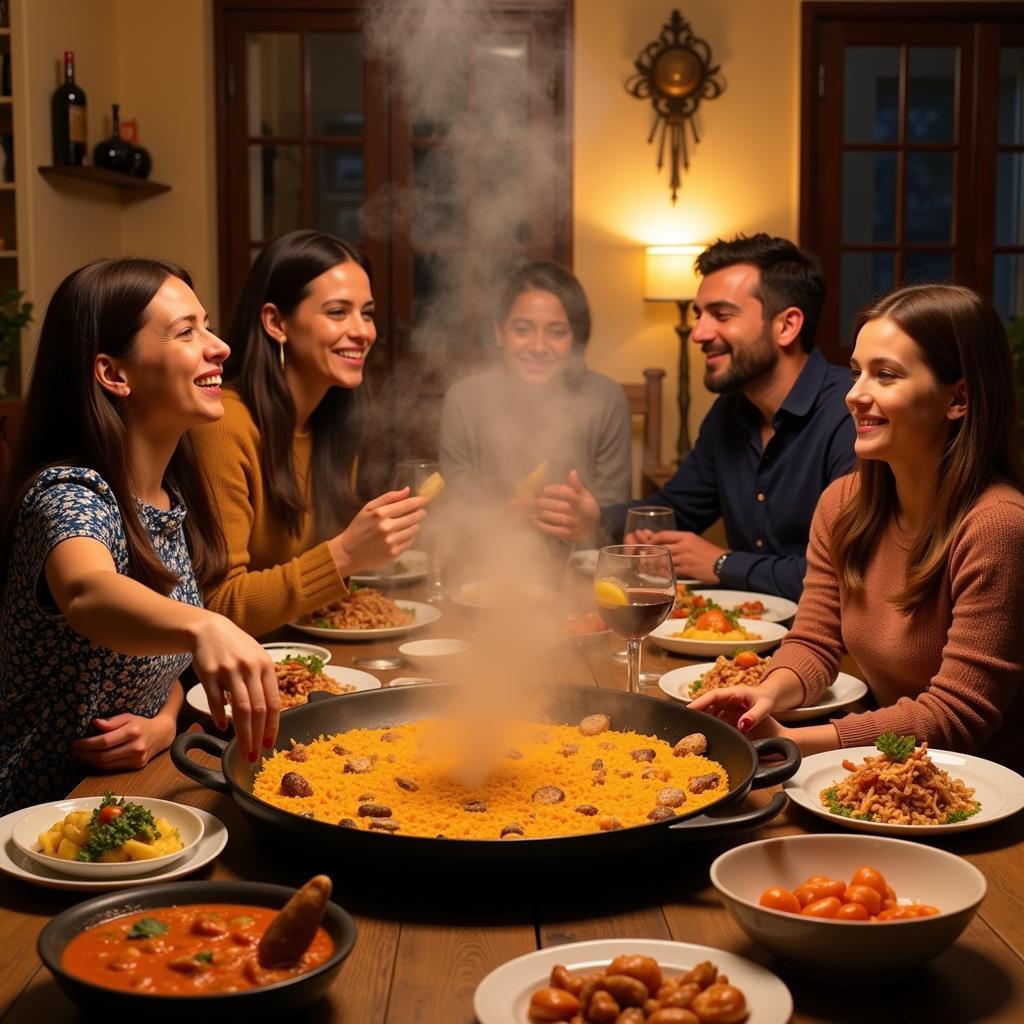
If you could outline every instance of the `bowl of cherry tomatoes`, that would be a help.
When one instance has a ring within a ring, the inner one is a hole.
[[[818,975],[851,980],[902,974],[936,956],[953,943],[967,926],[987,893],[983,873],[962,858],[922,844],[877,836],[839,834],[790,836],[743,844],[719,856],[711,865],[711,879],[728,910],[751,939],[795,967]]]

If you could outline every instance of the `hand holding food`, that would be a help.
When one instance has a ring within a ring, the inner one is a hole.
[[[534,518],[535,525],[541,532],[565,541],[576,541],[595,534],[600,524],[600,509],[594,497],[583,486],[576,471],[571,470],[566,484],[546,485],[537,501],[537,512]]]
[[[425,514],[425,507],[445,486],[439,475],[435,474],[439,483],[432,484],[429,477],[422,486],[420,495],[410,496],[407,488],[387,492],[369,502],[359,511],[345,530],[327,543],[340,573],[344,576],[379,568],[392,562],[412,545]]]
[[[547,461],[542,461],[526,476],[519,481],[515,486],[516,497],[520,499],[535,499],[542,491],[547,477],[549,465]]]
[[[438,472],[434,472],[421,483],[417,489],[417,495],[431,501],[438,497],[444,490],[446,485],[443,476]]]

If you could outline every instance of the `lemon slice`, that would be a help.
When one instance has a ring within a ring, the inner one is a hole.
[[[529,499],[536,498],[542,490],[548,473],[548,461],[542,461],[530,473],[516,484],[515,488],[517,497],[521,499]]]
[[[418,495],[424,497],[429,501],[433,500],[440,495],[445,488],[445,481],[439,472],[434,472],[425,480],[420,485],[417,490]]]
[[[594,597],[597,604],[605,607],[626,606],[629,602],[627,594],[621,587],[607,579],[594,581]]]

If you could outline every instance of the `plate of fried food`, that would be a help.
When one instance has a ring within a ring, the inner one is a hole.
[[[605,1021],[626,1020],[619,1014],[633,1006],[638,1012],[630,1018],[637,1021],[677,1019],[665,1013],[673,1008],[689,1010],[686,1020],[704,1024],[787,1024],[794,1006],[788,989],[778,977],[766,969],[736,955],[709,947],[665,940],[608,939],[553,946],[521,956],[496,968],[481,981],[474,994],[474,1011],[480,1024],[532,1024],[539,1021]]]
[[[742,649],[731,655],[720,655],[715,662],[683,667],[666,672],[659,680],[659,686],[669,696],[686,703],[711,690],[740,685],[758,686],[766,673],[770,660],[749,649]],[[822,717],[854,704],[868,692],[865,683],[846,673],[840,673],[815,705],[787,710],[774,715],[780,722],[795,722]]]
[[[687,583],[677,583],[676,599],[670,618],[687,619],[695,612],[700,613],[718,608],[744,618],[775,622],[790,622],[797,611],[797,603],[774,595],[746,591],[691,589]]]
[[[426,577],[428,566],[428,557],[426,551],[408,550],[393,562],[376,570],[353,574],[351,579],[361,586],[399,586],[414,583]]]
[[[651,632],[650,639],[668,651],[692,657],[715,656],[734,653],[742,648],[759,653],[777,646],[789,630],[781,624],[744,618],[720,608],[700,612],[694,609],[687,620],[668,618]]]
[[[874,746],[839,749],[805,757],[797,773],[783,785],[791,800],[827,821],[859,831],[904,837],[931,836],[978,828],[1005,819],[1024,808],[1024,778],[1008,768],[982,758],[944,750],[930,750],[926,743],[918,744],[915,737],[886,732],[877,739]]]
[[[274,661],[281,700],[282,711],[307,703],[309,694],[314,691],[321,691],[337,695],[342,695],[358,691],[380,688],[381,682],[368,672],[350,668],[324,664],[321,658],[314,654],[304,655],[289,651],[283,657]],[[186,702],[201,714],[210,715],[211,711],[207,694],[200,684],[189,689],[186,695]],[[226,717],[231,718],[231,705],[225,705]],[[299,647],[316,645],[295,645]]]
[[[346,596],[326,607],[319,609],[289,624],[294,628],[313,636],[334,641],[345,641],[396,638],[422,628],[440,618],[441,611],[428,603],[402,600],[394,601],[373,588],[353,586]]]

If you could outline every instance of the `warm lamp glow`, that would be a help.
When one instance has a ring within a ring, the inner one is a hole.
[[[645,249],[646,271],[645,301],[669,301],[692,300],[697,294],[698,278],[694,268],[694,260],[707,246],[703,244],[688,244],[690,245],[650,246]]]

